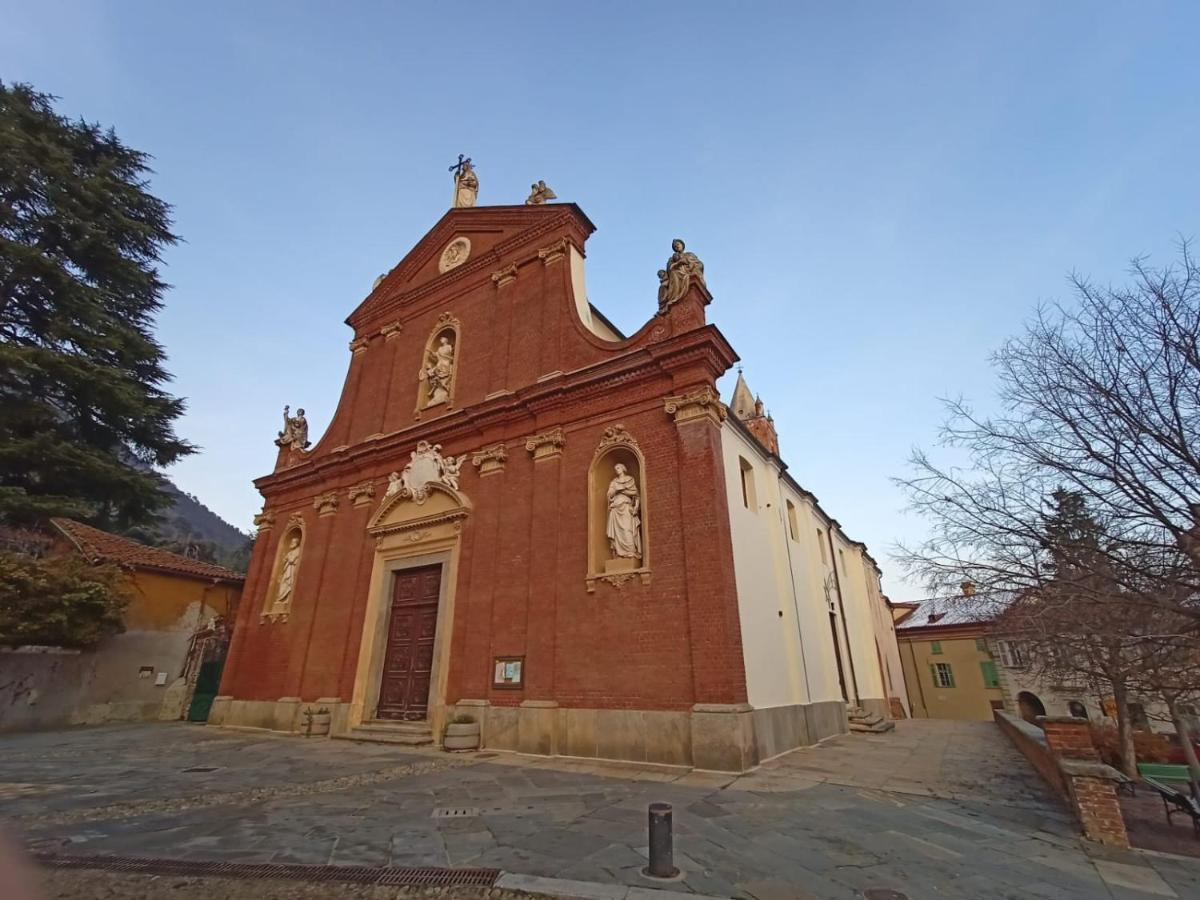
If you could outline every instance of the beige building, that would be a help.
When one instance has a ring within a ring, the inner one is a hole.
[[[990,649],[987,631],[992,617],[975,613],[963,604],[930,599],[918,604],[898,604],[897,634],[913,717],[991,721],[994,710],[1005,707],[999,667]]]

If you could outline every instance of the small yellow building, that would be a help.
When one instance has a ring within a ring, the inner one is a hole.
[[[895,603],[900,654],[912,717],[991,721],[994,709],[1005,708],[998,667],[989,649],[987,630],[991,622],[991,615],[964,608],[963,603],[948,603],[944,600],[927,600],[920,603]]]
[[[114,563],[127,571],[132,595],[124,614],[124,632],[103,638],[96,647],[83,650],[42,646],[0,647],[0,731],[110,722],[157,720],[207,716],[203,695],[207,690],[215,697],[223,657],[245,576],[222,567],[158,549],[67,519],[53,519],[64,552],[75,552],[92,562]]]

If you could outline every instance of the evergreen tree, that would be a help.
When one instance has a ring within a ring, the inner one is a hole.
[[[148,156],[124,145],[113,132],[83,121],[72,122],[54,112],[52,98],[23,84],[0,85],[0,524],[38,523],[53,515],[69,515],[112,529],[148,521],[170,501],[161,489],[161,479],[145,466],[166,466],[194,449],[175,435],[173,424],[184,403],[167,393],[163,351],[153,337],[154,318],[166,288],[156,271],[163,248],[175,243],[168,205],[147,192]]]

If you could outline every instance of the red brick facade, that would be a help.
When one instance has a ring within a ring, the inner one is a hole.
[[[352,697],[376,550],[367,524],[381,504],[389,473],[402,469],[419,440],[441,445],[444,455],[470,454],[502,444],[506,457],[500,470],[464,465],[458,488],[471,507],[462,523],[451,634],[438,634],[450,653],[442,706],[472,697],[500,707],[542,700],[573,708],[687,710],[695,704],[743,704],[746,692],[718,422],[704,415],[677,423],[664,409],[665,398],[707,388],[737,359],[716,327],[705,324],[706,289],[694,282],[686,296],[627,340],[607,341],[584,326],[574,297],[572,253],[581,255],[592,225],[574,204],[452,209],[348,318],[355,337],[341,402],[324,436],[308,451],[281,450],[276,472],[259,480],[266,526],[257,539],[221,693],[238,701]],[[646,462],[640,485],[647,507],[648,575],[617,584],[602,580],[588,585],[588,474],[605,429],[621,423],[635,440]],[[416,413],[424,350],[442,322],[457,321],[453,403]],[[295,516],[304,524],[303,550],[287,620],[262,619],[286,521]],[[525,657],[523,690],[492,688],[493,659],[499,656]],[[472,243],[467,262],[440,275],[437,262],[449,242],[463,235]],[[536,459],[526,441],[554,429],[562,429],[561,450]],[[644,299],[648,313],[654,309],[653,280]]]

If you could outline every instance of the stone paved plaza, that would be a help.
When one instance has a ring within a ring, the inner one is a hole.
[[[112,854],[228,861],[390,866],[486,866],[516,873],[613,885],[658,886],[644,879],[646,804],[659,800],[675,804],[676,859],[684,878],[663,888],[708,895],[772,900],[791,897],[854,898],[869,889],[893,889],[914,898],[1200,898],[1200,861],[1098,848],[1082,843],[1067,815],[992,723],[903,721],[892,735],[840,737],[780,758],[743,777],[634,766],[484,753],[458,755],[177,724],[104,727],[8,736],[0,738],[0,804],[9,825],[34,849],[73,854]]]

